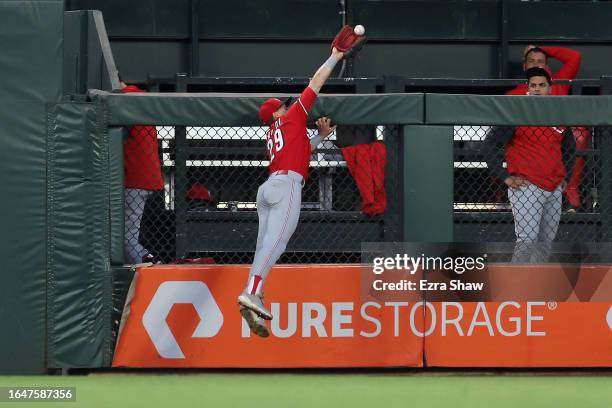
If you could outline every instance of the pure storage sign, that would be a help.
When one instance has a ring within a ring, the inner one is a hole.
[[[521,319],[512,309],[517,308],[519,304],[487,302],[487,308],[494,313],[488,315],[491,322],[488,322],[479,303],[462,303],[462,320],[474,320],[478,314],[482,316],[479,330],[465,331],[463,324],[451,330],[435,332],[425,340],[425,350],[428,366],[475,367],[612,367],[612,306],[606,302],[527,302],[525,318]],[[503,330],[500,325],[495,331],[495,324],[492,320],[514,322]],[[438,310],[444,310],[445,306],[439,302],[432,305]],[[526,305],[521,301],[521,308]]]
[[[248,266],[187,266],[169,267],[161,266],[139,270],[132,298],[124,313],[124,321],[113,362],[113,366],[151,367],[308,367],[422,366],[423,337],[411,335],[411,330],[422,331],[424,322],[423,309],[418,307],[412,309],[402,304],[387,304],[360,300],[359,266],[309,266],[276,267],[266,285],[266,297],[275,319],[268,323],[271,330],[271,337],[264,339],[252,335],[238,311],[236,299],[246,280]]]
[[[277,267],[266,287],[266,295],[275,318],[270,324],[271,336],[265,340],[252,335],[237,311],[235,300],[249,269],[239,266],[180,267],[157,267],[141,270],[115,355],[113,366],[152,367],[313,367],[422,366],[425,354],[429,366],[612,366],[612,353],[609,346],[612,335],[612,310],[609,303],[503,302],[423,302],[412,297],[411,301],[384,301],[360,298],[357,266],[323,266]]]

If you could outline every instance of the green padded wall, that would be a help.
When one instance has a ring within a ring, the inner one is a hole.
[[[116,127],[111,127],[108,129],[109,175],[110,227],[110,261],[112,265],[123,265],[124,261],[124,214],[123,210],[124,198],[124,178],[123,155],[124,128]]]
[[[0,207],[0,271],[2,282],[0,286],[0,323],[3,333],[0,337],[0,374],[35,373],[44,371],[45,309],[45,241],[45,154],[46,110],[43,102],[30,102],[0,101],[0,156],[2,195]]]
[[[122,132],[113,126],[137,124],[232,125],[237,126],[258,124],[254,113],[265,96],[217,95],[130,95],[92,92],[95,101],[91,104],[61,103],[49,110],[49,242],[56,244],[49,252],[49,367],[103,367],[109,364],[117,316],[130,276],[129,270],[120,267],[122,242]],[[510,121],[514,117],[528,122],[583,121],[610,125],[612,119],[607,110],[610,102],[608,97],[579,98],[465,97],[450,95],[394,95],[322,96],[312,116],[327,111],[347,123],[402,123],[403,141],[397,151],[403,158],[403,221],[403,240],[421,242],[453,242],[453,129],[450,124],[463,122],[469,118],[477,123]],[[524,113],[536,108],[534,103],[542,104],[542,114],[537,117]],[[586,118],[581,111],[589,107],[594,114]]]
[[[600,126],[612,124],[612,96],[542,96],[538,97],[528,96],[514,96],[510,98],[503,95],[490,96],[486,95],[464,95],[426,94],[426,123],[431,124],[466,125],[582,125]]]
[[[446,126],[404,126],[404,135],[403,166],[404,184],[404,195],[403,199],[404,213],[403,240],[407,242],[452,242],[453,238],[453,128]]]
[[[202,124],[222,126],[261,126],[257,114],[260,105],[267,98],[272,96],[281,98],[290,94],[263,95],[259,94],[160,94],[156,93],[138,94],[116,94],[93,90],[90,95],[101,100],[108,106],[109,125],[143,124],[162,125],[193,125]],[[310,117],[315,118],[324,113],[332,113],[337,123],[362,124],[423,124],[424,109],[423,102],[424,98],[423,94],[372,94],[370,95],[322,95],[318,97]]]
[[[47,365],[51,368],[78,367],[97,367],[109,364],[111,355],[111,318],[112,298],[109,256],[109,231],[110,221],[108,144],[105,132],[98,127],[99,115],[92,103],[62,103],[52,107],[49,114],[48,157],[48,216],[49,246],[48,257],[47,328],[48,332],[47,355]]]
[[[64,2],[60,0],[32,1],[0,1],[0,98],[0,182],[3,187],[0,205],[0,271],[2,278],[0,289],[0,323],[4,332],[0,339],[0,373],[40,373],[45,371],[45,355],[46,223],[46,104],[60,101],[62,89],[62,44]]]

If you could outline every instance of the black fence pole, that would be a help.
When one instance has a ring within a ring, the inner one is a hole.
[[[498,70],[499,78],[507,78],[508,74],[508,49],[509,45],[508,36],[508,4],[506,0],[500,0],[500,31],[499,54],[499,68]]]
[[[190,72],[191,76],[200,76],[199,60],[200,56],[199,49],[199,41],[200,37],[199,24],[199,20],[200,0],[191,0],[191,49]]]

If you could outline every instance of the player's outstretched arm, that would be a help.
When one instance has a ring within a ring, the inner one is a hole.
[[[330,56],[319,68],[315,73],[310,82],[308,86],[317,94],[321,91],[320,90],[326,81],[330,76],[337,63],[343,58],[343,53],[339,51],[334,47]]]

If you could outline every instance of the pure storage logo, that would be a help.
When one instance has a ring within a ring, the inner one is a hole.
[[[224,321],[223,315],[207,285],[200,281],[167,281],[160,285],[144,314],[142,319],[144,327],[160,356],[164,358],[185,358],[182,351],[168,325],[166,320],[174,304],[192,304],[198,314],[200,321],[192,335],[193,338],[206,338],[213,337],[220,331]]]
[[[361,337],[370,338],[379,336],[384,332],[395,337],[409,335],[425,337],[437,334],[443,336],[451,335],[462,336],[483,335],[512,337],[523,335],[531,337],[546,336],[546,332],[541,329],[544,319],[540,312],[548,309],[545,302],[528,302],[523,305],[516,302],[509,301],[498,304],[476,303],[475,310],[469,314],[465,309],[475,303],[444,302],[436,305],[432,303],[422,302],[411,303],[407,302],[368,302],[361,304],[350,302],[335,302],[329,305],[314,302],[302,303],[288,303],[283,307],[277,303],[271,303],[272,313],[275,317],[270,326],[272,335],[279,338],[300,337],[304,338],[317,337],[324,338]],[[370,330],[357,330],[353,327],[356,321],[363,321],[369,323]],[[248,326],[243,322],[242,337],[250,337]],[[381,319],[380,315],[391,314],[392,319]],[[422,316],[426,316],[424,325]],[[282,328],[280,322],[285,322]]]
[[[544,329],[544,311],[548,309],[545,302],[528,302],[521,304],[517,302],[487,303],[483,302],[473,303],[445,302],[436,304],[423,302],[355,302],[334,302],[329,304],[309,302],[270,303],[275,319],[269,323],[272,336],[280,339],[335,338],[375,338],[380,336],[399,337],[409,336],[424,337],[433,335],[448,336],[500,336],[504,337],[523,336],[534,337],[547,335]],[[194,306],[199,319],[198,325],[192,334],[191,338],[211,338],[217,336],[224,323],[224,316],[207,285],[200,281],[166,281],[159,286],[142,317],[143,325],[160,357],[167,359],[185,359],[184,354],[166,320],[175,304],[190,304]],[[241,319],[241,338],[249,338],[251,334],[245,321]],[[612,323],[612,308],[608,315],[608,322]],[[231,324],[239,324],[237,319]]]
[[[612,307],[611,305],[608,311],[606,319],[607,321],[608,326],[612,332]]]

